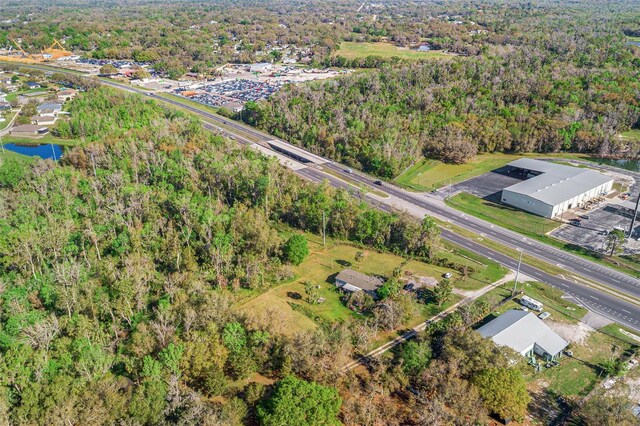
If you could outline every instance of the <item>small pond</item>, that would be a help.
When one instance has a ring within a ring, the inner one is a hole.
[[[611,159],[591,158],[590,160],[595,162],[599,164],[611,166],[620,168],[629,171],[640,172],[640,160],[630,159]]]
[[[50,159],[59,160],[63,154],[63,150],[62,146],[55,144],[28,145],[22,144],[13,144],[4,144],[4,149],[28,156],[32,157],[37,156],[41,157],[43,159]]]

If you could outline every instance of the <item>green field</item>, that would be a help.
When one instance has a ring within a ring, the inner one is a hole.
[[[2,144],[11,144],[32,145],[51,144],[55,144],[68,147],[78,145],[81,141],[74,139],[61,139],[54,136],[49,133],[39,138],[23,138],[15,137],[10,135],[1,137]]]
[[[452,281],[455,287],[464,290],[477,290],[503,277],[507,272],[497,264],[473,255],[461,249],[443,252],[442,255],[458,263],[471,265],[476,271],[466,278],[456,271],[414,260],[407,261],[401,257],[388,253],[380,253],[333,241],[327,241],[327,246],[323,248],[321,240],[316,236],[306,233],[311,253],[307,259],[298,267],[294,268],[296,276],[294,280],[278,286],[244,303],[239,310],[250,316],[259,316],[271,311],[287,327],[276,325],[283,334],[290,334],[302,330],[312,329],[321,324],[362,317],[347,308],[341,300],[342,293],[334,287],[332,280],[335,274],[346,268],[351,268],[367,274],[389,277],[396,267],[400,267],[407,275],[432,277],[438,279],[446,272],[453,272]],[[308,280],[320,286],[319,297],[326,298],[322,304],[310,304],[305,300],[304,282]],[[416,318],[412,326],[446,308],[447,304],[440,308],[432,304],[426,305],[420,304],[421,318]],[[355,261],[355,253],[362,250],[365,254],[363,261],[359,265]],[[454,295],[449,304],[460,300],[460,296]],[[292,298],[297,293],[302,299]]]
[[[620,137],[625,140],[629,140],[640,141],[640,129],[633,129],[626,132],[620,133]]]
[[[334,54],[337,56],[342,56],[348,59],[366,58],[368,56],[379,56],[385,58],[398,57],[402,59],[417,60],[422,59],[445,58],[450,58],[456,55],[443,53],[442,51],[435,51],[421,52],[405,48],[398,47],[390,43],[376,42],[377,43],[359,42],[342,42],[338,51]]]
[[[14,116],[15,116],[16,112],[12,111],[8,111],[4,116],[5,120],[4,122],[0,122],[0,130],[2,130],[6,128],[10,123]]]
[[[561,223],[539,216],[508,206],[494,203],[473,195],[466,193],[460,193],[446,200],[449,205],[461,211],[480,218],[505,228],[521,233],[521,234],[535,237],[542,236],[558,227]]]
[[[541,154],[515,154],[491,153],[478,155],[474,158],[466,163],[462,164],[456,164],[444,163],[438,160],[426,159],[417,162],[406,170],[395,179],[396,183],[404,187],[417,191],[429,191],[437,189],[446,185],[453,184],[478,176],[503,166],[510,162],[523,157],[541,157]],[[582,158],[582,155],[561,153],[562,154],[544,154],[544,157],[575,158]]]

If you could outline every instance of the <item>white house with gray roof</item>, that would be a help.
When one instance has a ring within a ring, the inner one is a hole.
[[[587,202],[607,194],[611,191],[614,182],[613,178],[593,170],[563,165],[539,160],[523,158],[507,164],[516,172],[520,172],[525,176],[524,180],[502,190],[501,200],[504,203],[541,216],[550,218],[560,215],[566,211],[582,206]]]
[[[568,342],[558,335],[533,313],[520,310],[510,310],[476,330],[484,337],[492,339],[497,345],[509,347],[524,356],[530,357],[536,354],[547,360],[556,359],[561,356],[563,350],[568,346]]]

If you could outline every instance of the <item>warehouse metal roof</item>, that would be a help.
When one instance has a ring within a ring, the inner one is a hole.
[[[545,161],[523,158],[509,163],[508,166],[515,168],[538,172],[542,174],[507,187],[504,190],[528,196],[549,205],[554,206],[613,180],[613,178],[593,170],[563,165]]]
[[[509,310],[492,321],[476,330],[484,337],[492,339],[496,344],[509,347],[522,354],[533,348],[534,344],[537,345],[550,355],[554,356],[568,346],[568,342],[558,335],[533,313],[519,310]]]

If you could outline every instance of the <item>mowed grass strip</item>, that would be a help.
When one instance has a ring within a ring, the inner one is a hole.
[[[394,180],[397,184],[416,191],[431,191],[450,184],[455,184],[486,173],[504,166],[508,163],[524,157],[535,158],[552,158],[585,159],[586,155],[568,153],[540,154],[531,153],[521,154],[489,153],[478,155],[466,163],[458,164],[444,163],[438,160],[430,159],[422,159],[407,169]]]
[[[441,51],[430,51],[424,52],[396,46],[390,43],[380,42],[371,43],[369,42],[342,42],[339,49],[336,51],[335,56],[342,56],[348,59],[365,58],[369,56],[379,56],[385,58],[398,57],[402,59],[416,60],[425,59],[438,59],[455,57],[455,55],[445,53]]]
[[[525,235],[537,237],[542,236],[556,228],[560,225],[558,222],[539,216],[508,206],[494,203],[473,195],[466,193],[459,193],[447,200],[447,204],[463,212]]]

